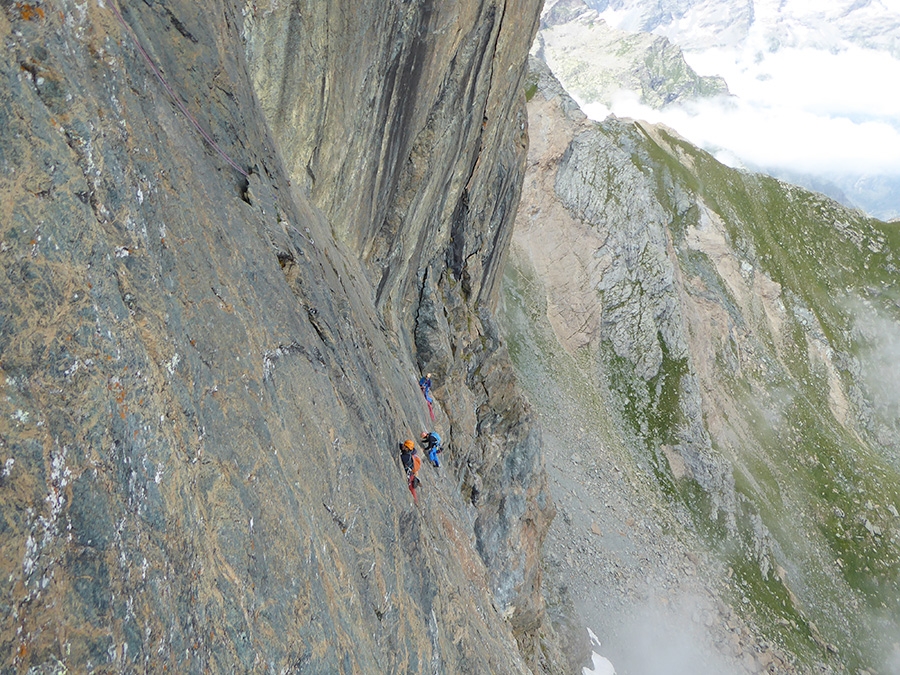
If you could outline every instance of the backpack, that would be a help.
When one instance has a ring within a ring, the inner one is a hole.
[[[413,470],[412,472],[414,476],[419,470],[421,466],[421,460],[418,455],[414,455],[413,458]]]
[[[412,454],[405,450],[401,453],[400,457],[404,470],[408,473],[412,473],[413,467]]]

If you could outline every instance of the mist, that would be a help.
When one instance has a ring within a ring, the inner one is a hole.
[[[866,300],[858,299],[844,303],[854,318],[852,336],[859,346],[860,369],[868,401],[875,416],[872,422],[876,436],[884,448],[894,448],[888,458],[900,471],[900,454],[896,448],[900,438],[900,362],[900,323]]]
[[[670,605],[645,605],[621,623],[617,636],[600,645],[600,640],[590,631],[595,655],[604,654],[599,663],[596,658],[594,669],[584,669],[584,675],[605,675],[609,672],[607,663],[614,667],[616,675],[695,675],[699,673],[715,673],[719,675],[736,675],[744,671],[717,654],[710,641],[710,637],[696,621],[697,607],[703,603],[692,602],[689,597],[679,597]]]
[[[900,93],[895,84],[900,81],[900,60],[887,51],[857,46],[815,22],[815,17],[792,17],[790,25],[769,24],[773,17],[759,17],[747,34],[733,36],[732,46],[684,50],[685,61],[700,75],[724,77],[732,96],[677,104],[659,111],[640,104],[635,93],[621,91],[610,107],[585,102],[584,110],[591,118],[601,120],[609,114],[664,124],[731,167],[762,171],[822,192],[822,185],[834,186],[827,194],[884,220],[900,217]],[[633,13],[608,11],[601,14],[609,23],[627,31],[634,21]],[[656,28],[676,43],[695,37],[688,29],[682,34],[673,26]]]

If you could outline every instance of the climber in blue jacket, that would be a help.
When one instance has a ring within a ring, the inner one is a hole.
[[[432,384],[431,377],[431,373],[428,373],[419,380],[419,385],[426,401],[430,417],[433,423],[435,421],[435,417],[433,407],[433,399],[430,392]]]
[[[429,432],[423,432],[421,436],[422,443],[428,454],[428,457],[434,467],[439,469],[440,465],[438,456],[443,450],[441,446],[441,437],[434,431]]]
[[[431,377],[431,373],[427,373],[426,375],[422,377],[419,381],[419,385],[422,392],[425,398],[428,403],[434,403],[430,393],[431,388],[432,384]]]

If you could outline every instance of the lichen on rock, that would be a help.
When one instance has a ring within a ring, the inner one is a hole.
[[[3,612],[0,621],[0,670],[38,671],[62,664],[72,670],[393,672],[527,672],[516,642],[542,621],[538,553],[552,508],[544,495],[539,436],[489,322],[525,165],[524,58],[537,25],[538,3],[527,1],[483,5],[319,3],[199,3],[171,0],[120,7],[125,27],[107,3],[69,3],[25,18],[17,4],[0,6],[0,34],[4,35],[0,189],[2,282],[0,364],[6,394],[0,407]],[[429,423],[415,380],[426,361],[436,363],[439,424],[449,440],[445,469],[423,469],[418,509],[413,505],[396,456],[397,443]],[[208,145],[173,96],[223,152]]]

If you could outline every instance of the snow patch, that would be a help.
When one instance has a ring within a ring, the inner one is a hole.
[[[582,675],[615,675],[615,669],[612,663],[594,650],[592,653],[592,668],[582,668]],[[592,647],[599,649],[601,644],[596,634],[589,628],[587,630],[592,643]]]

